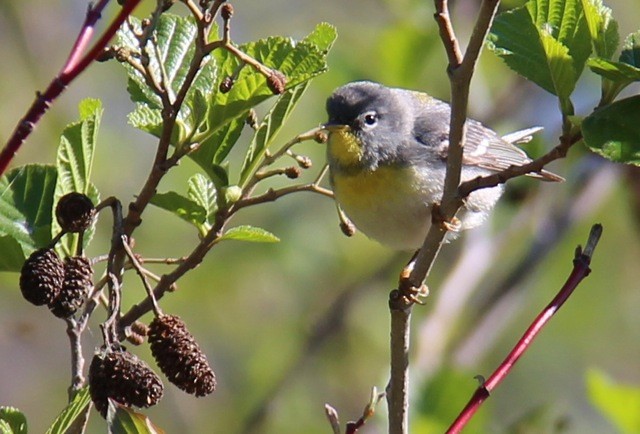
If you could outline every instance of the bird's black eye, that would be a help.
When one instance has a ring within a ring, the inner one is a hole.
[[[377,124],[378,120],[378,116],[377,113],[372,111],[373,112],[369,112],[364,115],[364,121],[365,125],[369,126],[373,126]]]

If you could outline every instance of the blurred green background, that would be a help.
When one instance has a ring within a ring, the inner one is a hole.
[[[584,242],[593,222],[604,224],[604,236],[593,260],[593,271],[485,405],[467,432],[542,432],[601,433],[617,431],[588,401],[585,375],[593,367],[624,383],[640,386],[640,236],[640,188],[637,170],[611,165],[576,146],[568,158],[550,167],[568,180],[559,186],[516,179],[489,223],[443,249],[429,283],[431,294],[425,306],[414,308],[412,360],[412,433],[442,432],[466,402],[476,386],[474,374],[489,375],[537,313],[550,300],[569,274],[575,246]],[[341,234],[333,203],[325,198],[304,193],[241,212],[232,223],[260,225],[280,236],[280,244],[223,243],[212,250],[202,265],[179,282],[179,290],[161,301],[164,311],[182,316],[209,358],[219,379],[218,391],[206,398],[196,400],[167,383],[163,402],[145,413],[169,433],[330,433],[323,411],[325,402],[335,406],[343,421],[359,418],[373,385],[383,390],[388,379],[388,294],[409,254],[392,252],[359,234],[349,239]],[[356,79],[372,79],[390,85],[422,89],[443,100],[449,95],[445,58],[432,17],[432,1],[235,1],[232,37],[238,44],[275,34],[303,38],[321,20],[337,25],[339,38],[329,57],[330,72],[316,79],[280,136],[281,143],[325,120],[324,101],[335,87]],[[31,432],[44,432],[65,404],[69,375],[69,350],[63,322],[21,299],[17,274],[0,274],[0,404],[18,407],[28,415]],[[52,163],[62,127],[77,118],[77,103],[84,97],[102,98],[105,108],[93,179],[104,197],[115,195],[127,204],[139,190],[149,170],[155,139],[125,125],[127,114],[133,107],[125,90],[125,73],[115,62],[94,65],[58,99],[14,160],[13,167],[29,162]],[[43,89],[63,63],[88,7],[85,1],[0,1],[0,142],[4,143],[38,90]],[[561,122],[554,97],[510,73],[493,55],[485,51],[471,86],[470,115],[505,133],[535,124],[546,127],[539,141],[526,148],[534,157],[555,144]],[[148,257],[179,257],[188,253],[198,238],[193,228],[152,206],[136,234],[136,252]],[[599,79],[587,71],[573,98],[578,114],[589,114],[599,97]],[[623,36],[638,29],[640,10],[633,1],[608,0]],[[453,22],[463,45],[470,33],[478,2],[467,0],[452,3]],[[186,190],[186,179],[197,167],[187,160],[164,180],[159,190]],[[323,146],[310,142],[295,148],[315,162],[304,178],[312,180],[323,163]],[[108,248],[110,221],[102,217],[89,256],[104,254]],[[97,311],[85,339],[84,356],[89,359],[101,336],[98,325],[105,313]],[[125,306],[139,300],[144,292],[135,274],[125,279]],[[363,433],[386,433],[386,408],[383,402]],[[104,432],[104,425],[94,412],[90,432]],[[133,352],[151,362],[147,347],[129,347]],[[144,3],[136,14],[143,17],[152,5]],[[231,165],[238,169],[240,150]],[[160,274],[169,268],[158,266],[152,269]]]

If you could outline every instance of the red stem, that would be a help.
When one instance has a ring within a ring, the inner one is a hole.
[[[602,229],[598,224],[598,228],[594,227],[590,241],[586,244],[590,247],[583,252],[578,248],[573,262],[574,267],[566,282],[554,298],[538,315],[508,355],[490,377],[478,387],[463,410],[449,428],[446,433],[454,434],[460,432],[491,393],[509,373],[518,360],[530,346],[541,330],[570,296],[578,285],[591,271],[589,267],[592,252]],[[593,241],[593,236],[598,237]]]
[[[86,48],[93,34],[95,23],[99,20],[102,11],[110,0],[102,0],[94,7],[89,7],[84,23],[67,60],[59,73],[51,82],[44,92],[38,92],[35,99],[27,112],[17,125],[8,141],[0,154],[0,176],[5,172],[9,164],[19,149],[51,104],[77,76],[85,70],[100,54],[122,24],[141,0],[130,0],[125,3],[116,17],[87,54],[81,55]]]

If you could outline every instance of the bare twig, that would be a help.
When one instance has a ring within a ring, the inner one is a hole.
[[[332,428],[333,434],[341,434],[339,421],[338,414],[334,407],[328,404],[325,404],[325,414]]]
[[[65,320],[67,327],[66,331],[69,339],[71,356],[71,383],[68,390],[69,402],[70,402],[78,391],[84,386],[85,380],[83,373],[84,367],[84,360],[82,352],[82,348],[81,339],[82,329],[78,327],[78,323],[72,318],[66,318]]]
[[[146,291],[148,296],[152,303],[154,313],[157,317],[162,315],[162,311],[153,295],[153,290],[147,281],[146,276],[148,273],[141,265],[133,252],[129,246],[128,243],[127,237],[123,235],[121,238],[122,242],[122,246],[130,260],[133,267],[136,271],[140,278]]]
[[[595,249],[602,233],[602,228],[601,224],[596,224],[592,228],[584,250],[579,245],[576,250],[573,262],[574,267],[566,282],[551,302],[538,315],[508,355],[490,377],[478,387],[465,407],[449,428],[447,433],[459,433],[491,393],[509,373],[515,364],[528,348],[543,328],[558,310],[571,295],[578,285],[591,271],[589,266]]]
[[[101,53],[121,25],[140,2],[142,0],[128,0],[122,7],[117,15],[94,45],[85,55],[80,55],[87,47],[93,33],[94,28],[109,0],[102,0],[94,6],[90,7],[80,32],[68,58],[58,75],[54,78],[44,92],[36,94],[36,98],[27,112],[19,122],[2,150],[0,154],[0,175],[4,173],[16,153],[35,127],[37,123],[55,100],[77,76],[81,74]]]

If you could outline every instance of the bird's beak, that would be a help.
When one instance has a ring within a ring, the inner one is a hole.
[[[332,123],[333,122],[329,122],[322,125],[322,128],[330,132],[330,133],[343,131],[341,132],[347,132],[351,130],[351,127],[348,125]]]

